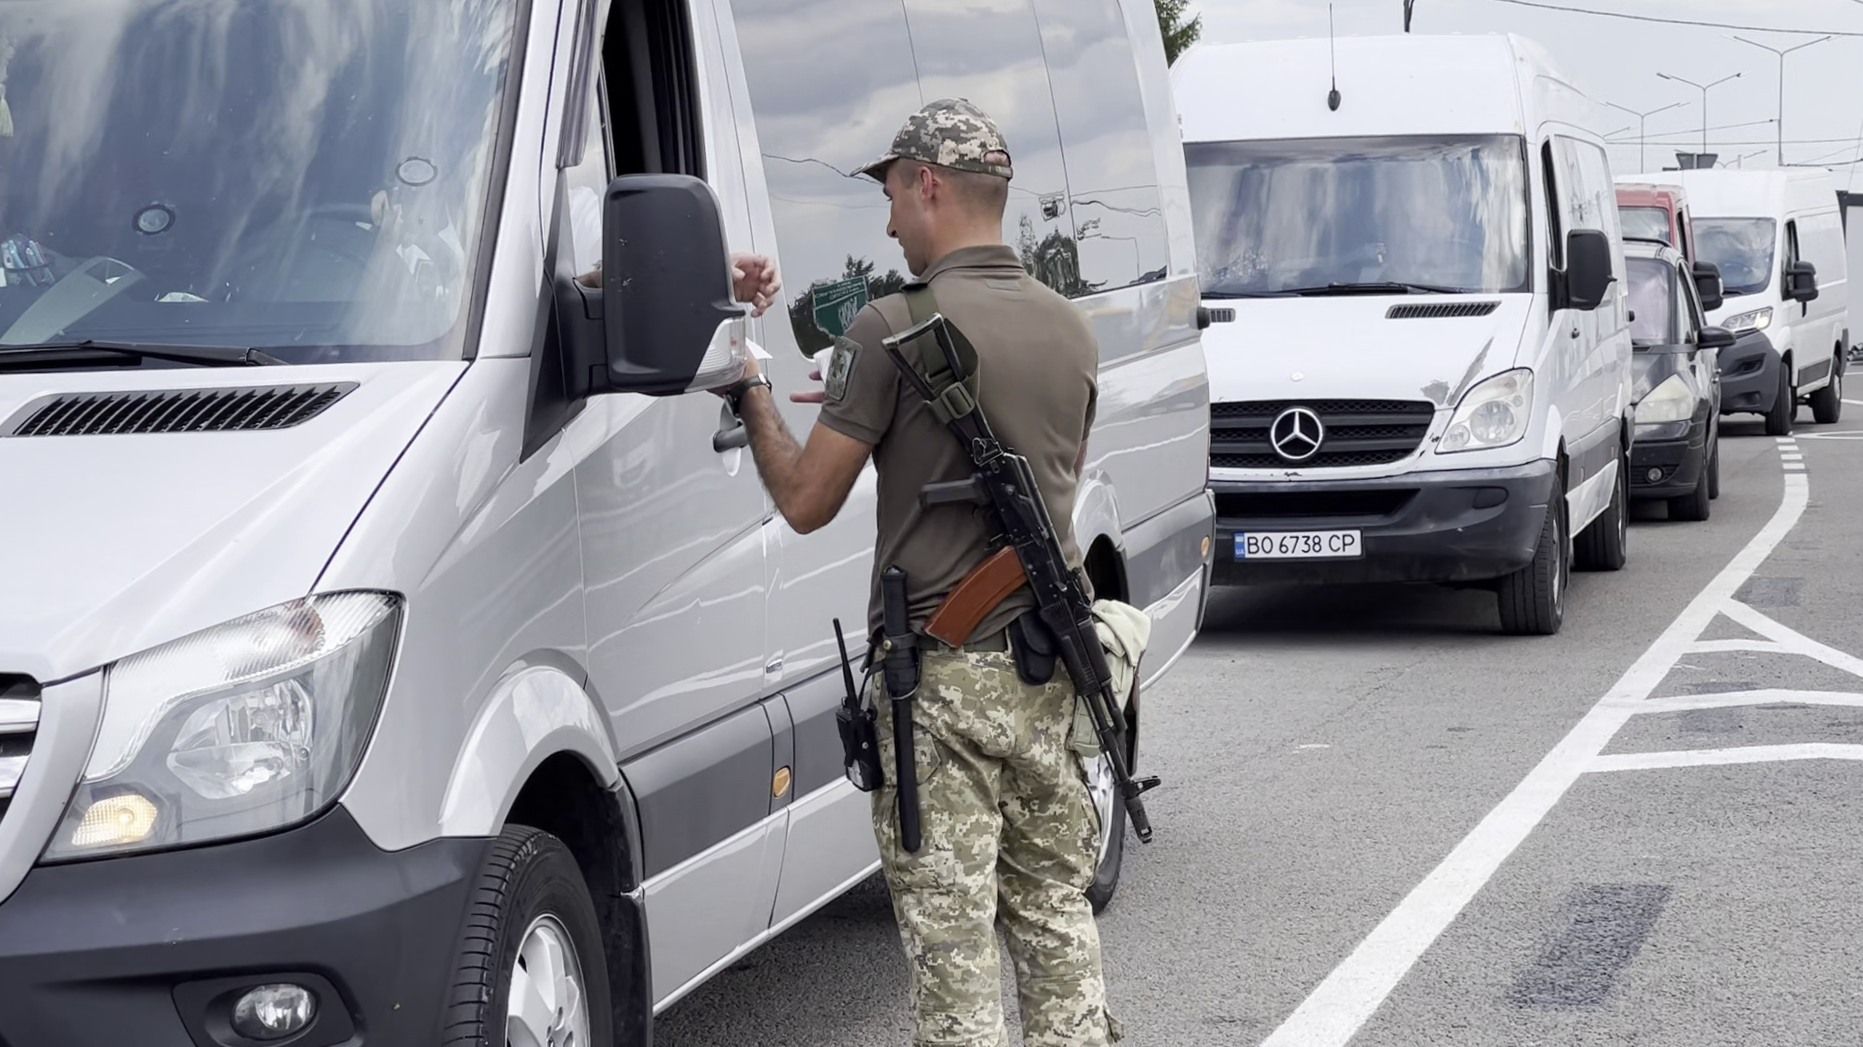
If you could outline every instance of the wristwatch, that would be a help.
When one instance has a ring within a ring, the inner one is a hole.
[[[741,414],[741,405],[744,397],[748,395],[751,390],[760,387],[773,390],[773,384],[765,374],[760,374],[740,380],[728,389],[727,398],[734,412]]]

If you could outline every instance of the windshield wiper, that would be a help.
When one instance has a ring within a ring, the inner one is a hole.
[[[1403,282],[1334,282],[1320,287],[1291,289],[1288,294],[1312,297],[1334,295],[1372,294],[1474,294],[1470,289]]]
[[[257,348],[128,343],[93,340],[82,340],[23,345],[0,345],[0,369],[12,364],[59,363],[71,356],[81,357],[88,353],[105,353],[144,359],[153,359],[209,367],[281,365],[286,362]]]
[[[1201,296],[1206,299],[1213,300],[1228,300],[1294,297],[1294,293],[1283,291],[1202,291]]]

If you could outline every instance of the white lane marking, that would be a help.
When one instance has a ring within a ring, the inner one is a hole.
[[[1863,440],[1863,430],[1836,430],[1819,433],[1809,434],[1804,438],[1810,440],[1825,440],[1848,441]]]
[[[1782,460],[1803,460],[1804,456],[1803,451],[1786,451],[1781,454]]]
[[[1588,769],[1595,773],[1813,760],[1863,761],[1863,744],[1807,743],[1658,752],[1614,754],[1596,757]]]
[[[1746,708],[1779,705],[1835,706],[1863,707],[1863,694],[1847,692],[1782,689],[1757,690],[1653,699],[1625,704],[1634,715],[1648,715],[1732,708]]]
[[[1863,407],[1863,401],[1853,400],[1847,398],[1843,400],[1844,403],[1856,406]]]
[[[1863,659],[1831,647],[1794,630],[1739,601],[1730,601],[1723,613],[1742,626],[1771,640],[1790,652],[1817,660],[1848,673],[1863,677]]]
[[[1768,558],[1803,516],[1810,495],[1807,477],[1787,475],[1780,508],[1746,547],[1709,583],[1559,744],[1404,898],[1264,1042],[1262,1047],[1343,1047],[1372,1016],[1417,961],[1597,757],[1634,712],[1629,703],[1647,699],[1735,593]]]
[[[1689,653],[1694,654],[1721,653],[1753,653],[1776,654],[1789,653],[1786,648],[1774,641],[1733,639],[1727,640],[1699,641],[1689,647]],[[1676,668],[1684,668],[1679,664]]]

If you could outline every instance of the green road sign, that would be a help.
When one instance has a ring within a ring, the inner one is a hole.
[[[854,277],[817,287],[812,293],[812,312],[814,325],[832,338],[844,335],[856,316],[869,300],[868,280],[864,277]]]

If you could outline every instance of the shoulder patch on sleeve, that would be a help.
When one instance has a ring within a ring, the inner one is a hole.
[[[861,347],[857,342],[843,336],[835,339],[823,380],[827,399],[833,403],[845,400],[854,369],[858,361]]]

